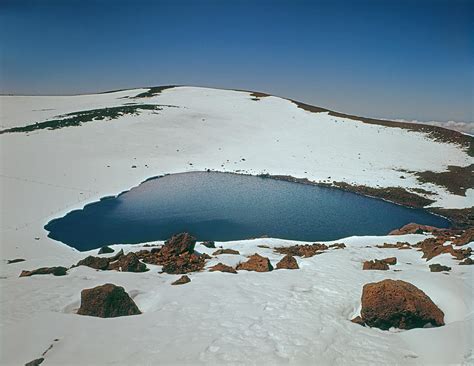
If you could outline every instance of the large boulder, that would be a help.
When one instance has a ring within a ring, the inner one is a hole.
[[[422,328],[429,324],[436,327],[444,325],[444,314],[423,291],[411,284],[400,280],[395,280],[388,279],[375,283],[364,284],[362,296],[362,307],[360,317],[363,323],[369,326],[387,330],[392,327],[403,329]]]
[[[174,236],[170,239],[166,241],[161,249],[160,253],[162,257],[177,256],[184,253],[193,253],[196,242],[196,238],[187,233],[181,233]]]
[[[135,253],[131,252],[126,255],[122,256],[115,261],[109,263],[108,270],[116,270],[124,272],[144,272],[148,270],[145,264],[140,261],[138,256]]]
[[[436,272],[451,271],[451,267],[446,266],[439,264],[430,264],[429,267],[431,272]]]
[[[209,268],[209,271],[212,272],[217,271],[230,273],[235,274],[237,274],[237,272],[233,267],[226,265],[222,263],[219,263]]]
[[[141,314],[141,313],[137,306],[123,288],[112,284],[106,284],[89,289],[84,289],[81,293],[81,305],[77,313],[78,314],[106,318],[119,317],[124,316]]]
[[[276,268],[279,269],[299,269],[298,263],[294,257],[290,255],[286,255],[277,263]]]
[[[259,254],[255,253],[254,255],[250,256],[248,261],[239,264],[236,269],[239,270],[243,270],[261,272],[265,272],[272,271],[273,267],[270,262],[268,258],[260,256]]]
[[[107,270],[109,266],[109,263],[113,262],[117,260],[124,255],[124,254],[123,250],[120,250],[117,254],[112,257],[101,257],[89,256],[79,261],[75,266],[81,266],[81,265],[90,267],[91,268],[99,270]]]
[[[363,264],[363,270],[387,270],[389,269],[389,265],[384,261],[375,259],[376,260],[366,261]]]
[[[67,274],[67,267],[57,266],[55,267],[44,267],[29,271],[23,270],[20,275],[19,277],[26,277],[36,275],[41,275],[52,274],[55,276],[62,276]]]
[[[115,252],[113,251],[115,250],[107,246],[103,246],[103,248],[102,246],[98,252],[99,255],[103,254],[107,254]]]

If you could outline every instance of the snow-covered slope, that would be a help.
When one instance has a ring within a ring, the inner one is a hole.
[[[363,328],[346,321],[356,312],[363,284],[388,275],[360,270],[361,260],[379,257],[379,249],[361,247],[386,242],[387,238],[355,238],[344,240],[350,249],[333,252],[300,262],[301,271],[280,271],[264,274],[240,273],[236,276],[207,272],[192,274],[192,284],[177,288],[169,286],[172,275],[157,275],[157,268],[144,274],[99,272],[86,268],[76,268],[66,277],[17,278],[20,270],[53,265],[70,265],[86,255],[48,238],[43,226],[51,219],[105,196],[119,193],[152,176],[168,173],[209,169],[255,174],[265,173],[307,178],[316,182],[344,182],[372,187],[402,187],[408,190],[423,189],[432,192],[433,206],[448,208],[463,208],[474,206],[474,189],[468,187],[465,196],[455,195],[442,186],[418,181],[414,172],[428,171],[443,172],[450,165],[463,167],[473,163],[473,159],[457,145],[436,141],[422,133],[387,127],[305,110],[288,100],[270,96],[256,98],[247,92],[190,87],[175,87],[148,98],[132,98],[149,89],[137,89],[104,94],[62,97],[0,96],[1,129],[31,125],[68,113],[121,106],[133,103],[162,105],[161,110],[145,110],[110,120],[97,120],[78,126],[53,130],[39,129],[31,132],[0,134],[1,259],[26,258],[27,262],[10,265],[1,262],[1,364],[21,364],[38,357],[58,337],[58,342],[48,354],[48,364],[209,363],[213,364],[338,363],[419,363],[472,361],[472,267],[456,267],[449,276],[430,273],[417,251],[399,251],[402,272],[389,272],[389,277],[406,279],[421,287],[446,313],[447,327],[395,333]],[[77,305],[81,289],[107,282],[117,283],[136,295],[135,300],[145,314],[135,317],[107,320],[75,316],[72,311]],[[275,254],[256,246],[260,240],[223,244],[245,253],[262,252],[276,262]],[[448,348],[442,346],[454,334],[462,334]],[[269,246],[279,241],[273,239],[261,239]],[[394,240],[417,240],[412,237]]]

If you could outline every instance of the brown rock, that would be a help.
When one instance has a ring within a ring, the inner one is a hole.
[[[328,249],[328,246],[324,244],[315,243],[310,245],[309,244],[303,245],[296,245],[288,247],[281,247],[275,248],[275,251],[280,254],[288,254],[294,256],[307,257],[311,257],[318,254],[321,254],[323,251]]]
[[[99,270],[107,270],[109,264],[110,258],[100,257],[89,256],[77,262],[76,266],[82,266],[80,265],[86,266]]]
[[[20,275],[19,277],[26,277],[36,275],[41,275],[52,274],[55,276],[62,276],[67,274],[67,267],[58,266],[56,267],[44,267],[40,268],[30,271],[23,270]]]
[[[375,259],[376,260],[366,261],[363,264],[363,270],[387,270],[389,269],[389,265],[385,262],[383,260],[379,260]]]
[[[240,254],[239,251],[231,249],[218,249],[212,254],[215,256],[225,254],[235,255],[239,255]]]
[[[99,286],[89,289],[82,290],[81,295],[81,305],[77,313],[78,314],[106,318],[142,314],[134,302],[125,291],[124,288],[111,284],[104,284],[106,285]]]
[[[124,272],[144,272],[148,270],[145,264],[140,262],[139,257],[135,253],[131,252],[126,255],[121,256],[118,260],[109,263],[108,268],[110,270],[116,270]]]
[[[357,316],[351,320],[351,322],[364,326],[365,326],[365,323],[360,316]]]
[[[290,255],[287,255],[284,257],[277,263],[276,268],[279,269],[299,269],[298,263],[294,257]]]
[[[462,232],[462,234],[458,237],[454,238],[452,241],[454,245],[458,246],[462,246],[474,241],[474,228],[469,228]]]
[[[446,266],[439,264],[430,264],[429,267],[431,272],[435,272],[450,271],[451,269],[451,267]]]
[[[410,223],[406,225],[405,225],[399,229],[394,230],[389,233],[388,235],[395,235],[416,234],[421,234],[425,232],[433,232],[443,230],[432,226],[422,225],[414,223]]]
[[[389,265],[396,265],[397,263],[397,258],[395,257],[388,257],[390,258],[386,258],[382,260],[384,262]]]
[[[239,270],[243,270],[261,272],[267,272],[273,270],[273,268],[268,258],[260,256],[259,254],[255,253],[254,255],[250,256],[248,261],[239,264],[236,269]]]
[[[168,258],[164,263],[162,268],[163,272],[171,274],[183,274],[191,272],[199,271],[203,269],[205,265],[206,258],[201,255],[185,253],[179,256]]]
[[[444,325],[444,314],[432,301],[425,293],[413,285],[404,281],[387,279],[379,282],[366,284],[363,288],[361,317],[364,323],[370,326],[386,330],[392,327],[403,329],[421,328],[428,324],[435,326],[440,326]]]
[[[474,260],[473,260],[470,258],[466,258],[465,260],[459,263],[459,265],[470,265],[474,264]]]
[[[347,247],[346,246],[344,243],[336,243],[329,245],[329,248],[339,249],[343,249]]]
[[[395,244],[384,243],[383,245],[376,245],[377,248],[392,249],[392,248],[403,249],[410,249],[411,247],[411,245],[407,242],[398,242]]]
[[[184,253],[193,253],[196,241],[196,239],[187,233],[181,233],[174,236],[170,239],[166,241],[160,252],[161,256],[164,257],[177,256]]]
[[[237,272],[233,267],[226,265],[222,263],[219,263],[209,268],[209,270],[210,272],[217,271],[230,273],[237,274]]]
[[[191,280],[188,276],[184,275],[177,280],[175,281],[170,285],[180,285],[185,284],[191,282]]]

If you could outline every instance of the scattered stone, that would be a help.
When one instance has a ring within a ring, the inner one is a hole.
[[[254,255],[250,256],[248,261],[239,264],[236,269],[239,270],[243,270],[261,272],[266,272],[274,270],[268,258],[260,256],[259,254],[255,253]]]
[[[209,268],[209,271],[212,272],[217,271],[229,273],[237,274],[237,272],[233,267],[226,265],[222,263],[219,263]]]
[[[25,366],[39,366],[44,360],[44,358],[39,358],[34,360],[33,360],[25,364]]]
[[[351,320],[351,322],[364,326],[365,326],[365,323],[360,316],[357,316]]]
[[[191,282],[191,280],[188,276],[184,275],[177,280],[175,281],[170,285],[180,285],[185,284]]]
[[[363,270],[387,270],[389,269],[389,265],[385,262],[383,260],[379,260],[375,259],[376,260],[366,261],[363,264]]]
[[[216,248],[215,246],[215,242],[213,241],[203,241],[205,242],[200,243],[204,246],[208,248]]]
[[[239,255],[240,253],[239,251],[231,249],[219,249],[212,254],[215,256],[225,254],[235,255]]]
[[[429,267],[431,272],[435,272],[450,271],[451,269],[451,267],[446,266],[439,264],[430,264]]]
[[[287,255],[284,257],[277,263],[276,268],[279,269],[299,269],[298,263],[294,257],[290,255]]]
[[[140,261],[138,256],[135,253],[131,252],[126,255],[121,256],[118,260],[109,263],[108,270],[116,270],[124,272],[144,272],[148,270],[145,264]]]
[[[328,246],[324,244],[314,243],[315,244],[297,245],[286,247],[281,247],[275,248],[275,251],[280,254],[288,254],[293,256],[306,257],[311,257],[318,254],[321,254],[323,251],[328,249]]]
[[[107,318],[142,314],[129,295],[125,292],[124,288],[111,284],[106,284],[89,289],[84,289],[81,293],[81,306],[76,314]]]
[[[22,262],[26,260],[21,258],[17,258],[15,259],[7,260],[7,264],[12,264]]]
[[[113,251],[115,250],[107,246],[102,246],[104,247],[101,247],[98,253],[99,255],[102,254],[107,254],[115,252]]]
[[[403,329],[421,328],[430,325],[435,327],[444,325],[444,314],[432,301],[425,293],[413,285],[404,281],[387,279],[380,282],[367,284],[363,286],[361,318],[366,325],[384,330],[388,330],[392,327]]]
[[[398,242],[395,244],[384,243],[383,245],[376,245],[377,248],[390,249],[410,249],[411,247],[411,245],[407,242]]]
[[[67,267],[58,266],[56,267],[44,267],[40,268],[30,271],[23,270],[20,275],[19,277],[26,277],[36,275],[41,275],[52,274],[55,276],[63,276],[67,274]]]
[[[474,260],[473,260],[470,258],[466,258],[465,260],[460,262],[459,265],[470,265],[474,264]]]
[[[347,247],[346,246],[344,243],[336,243],[329,245],[329,248],[339,249],[343,249]]]
[[[265,249],[269,249],[270,247],[267,245],[262,245],[264,244],[260,245],[257,245],[257,247]]]

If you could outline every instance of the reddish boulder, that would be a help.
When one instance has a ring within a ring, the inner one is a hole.
[[[386,258],[382,260],[384,262],[389,265],[396,265],[397,261],[397,258],[395,257],[388,257],[390,258]]]
[[[446,266],[439,264],[430,264],[429,267],[431,272],[435,272],[450,271],[451,269],[451,267]]]
[[[177,256],[184,253],[193,253],[196,242],[196,238],[187,233],[181,233],[174,236],[170,239],[166,241],[161,249],[160,253],[162,257]]]
[[[411,247],[411,245],[407,242],[398,242],[395,244],[384,243],[383,245],[376,245],[377,248],[391,249],[395,248],[402,249],[410,249]]]
[[[239,270],[243,270],[261,272],[266,272],[274,270],[268,258],[260,256],[259,254],[255,253],[254,255],[250,256],[248,261],[239,264],[236,269]]]
[[[126,255],[122,256],[115,261],[109,263],[108,268],[110,270],[116,270],[124,272],[144,272],[148,270],[145,264],[140,262],[139,257],[135,253],[131,252]]]
[[[88,289],[81,290],[81,306],[76,314],[107,318],[141,314],[140,311],[134,302],[125,291],[124,288],[111,284],[107,284]]]
[[[277,263],[276,268],[279,269],[299,269],[298,263],[294,257],[290,255],[287,255],[284,257]]]
[[[379,282],[366,284],[363,288],[361,317],[363,322],[369,326],[387,330],[392,327],[403,329],[421,328],[428,324],[435,326],[440,326],[444,325],[444,314],[432,301],[425,293],[413,285],[404,281],[387,279]]]
[[[170,285],[180,285],[185,284],[191,282],[191,280],[188,276],[184,275],[177,280],[175,281]]]
[[[222,263],[219,263],[209,268],[209,271],[212,272],[217,271],[229,273],[237,274],[237,272],[233,267],[226,265]]]
[[[376,260],[366,261],[363,264],[363,270],[387,270],[389,269],[389,265],[385,262],[383,260],[379,260],[375,259]]]
[[[457,246],[462,246],[474,241],[474,228],[470,228],[462,232],[460,236],[456,237],[452,240],[453,244]]]
[[[43,275],[52,274],[55,276],[62,276],[67,274],[67,267],[58,266],[56,267],[44,267],[40,268],[30,271],[23,270],[20,275],[19,277],[26,277],[36,275]]]
[[[215,256],[225,254],[235,255],[239,255],[240,253],[239,251],[231,249],[218,249],[212,254]]]
[[[81,265],[90,267],[91,268],[99,270],[107,270],[107,269],[109,265],[109,258],[101,257],[88,256],[77,263],[76,266],[81,266]]]
[[[329,248],[339,249],[343,249],[347,247],[346,246],[344,243],[336,243],[329,245]]]
[[[162,271],[171,274],[183,274],[202,270],[205,267],[206,257],[201,255],[185,253],[179,256],[171,257],[164,261]]]

